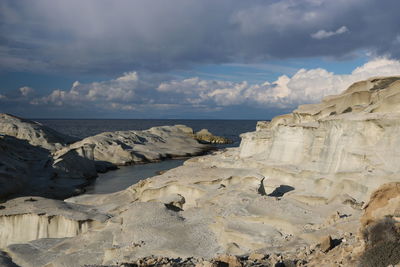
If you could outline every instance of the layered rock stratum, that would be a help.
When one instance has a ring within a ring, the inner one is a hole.
[[[216,262],[228,262],[233,266],[284,263],[300,266],[385,266],[398,263],[399,239],[399,209],[400,153],[398,149],[400,142],[400,77],[378,77],[356,83],[339,95],[325,98],[321,103],[301,106],[292,113],[275,118],[270,122],[259,122],[255,132],[243,134],[240,147],[227,149],[187,160],[184,165],[138,183],[120,192],[100,195],[82,195],[65,200],[73,214],[75,207],[86,207],[92,216],[109,216],[105,221],[99,220],[93,228],[78,232],[73,236],[57,237],[28,240],[22,244],[3,244],[2,248],[15,263],[21,266],[46,266],[119,265],[123,263],[143,263],[143,258],[154,263],[159,259],[172,265],[179,257],[199,266],[209,266]],[[19,220],[9,207],[5,202],[2,214]],[[43,211],[35,211],[32,216],[47,216]],[[15,223],[12,231],[17,232],[21,224]],[[37,205],[41,206],[45,199],[37,199]],[[57,216],[62,216],[63,210],[59,208]],[[387,251],[395,253],[385,257]],[[378,260],[384,257],[391,261]]]

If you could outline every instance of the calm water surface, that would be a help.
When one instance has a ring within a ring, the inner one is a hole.
[[[227,137],[234,141],[237,146],[240,142],[239,134],[246,132],[254,131],[256,126],[256,120],[195,120],[149,119],[78,119],[35,119],[39,122],[65,134],[83,138],[107,131],[138,130],[143,130],[158,126],[182,124],[192,127],[195,132],[205,128],[216,135]]]
[[[70,119],[37,119],[35,120],[60,132],[81,138],[83,138],[103,132],[108,131],[137,130],[143,130],[157,126],[183,124],[193,128],[195,132],[205,128],[216,135],[227,137],[235,142],[228,146],[238,146],[240,143],[240,134],[245,132],[254,131],[257,121],[247,120],[166,120],[116,119],[84,119],[80,120]],[[181,166],[184,160],[169,160],[161,162],[120,167],[118,170],[108,172],[104,174],[100,174],[93,184],[86,188],[88,193],[92,194],[103,193],[110,193],[122,190],[134,184],[143,179],[150,177],[155,176],[157,172]]]
[[[130,186],[138,182],[143,179],[157,175],[157,172],[166,170],[174,168],[182,165],[185,160],[168,160],[160,162],[154,163],[143,164],[128,166],[124,166],[114,171],[110,171],[103,174],[99,174],[99,176],[94,183],[86,188],[86,193],[91,194],[110,193],[119,191],[125,189]]]

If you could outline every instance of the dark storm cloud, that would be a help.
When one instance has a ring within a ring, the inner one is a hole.
[[[319,56],[342,57],[350,55],[356,51],[363,50],[380,55],[400,56],[400,19],[398,15],[400,4],[397,0],[378,1],[374,0],[283,0],[279,1],[257,0],[252,1],[232,0],[152,0],[85,0],[34,0],[3,0],[0,4],[0,69],[8,70],[92,72],[99,73],[120,73],[127,70],[166,71],[203,63],[249,62],[278,58],[285,58]]]

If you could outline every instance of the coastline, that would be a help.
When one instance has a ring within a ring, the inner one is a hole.
[[[118,265],[146,260],[143,264],[148,264],[156,258],[171,264],[179,259],[194,259],[190,265],[207,266],[220,262],[234,266],[245,264],[293,264],[303,266],[354,266],[371,256],[372,251],[383,248],[388,244],[398,250],[400,237],[396,212],[400,202],[399,168],[397,161],[400,157],[394,144],[400,144],[397,133],[400,120],[398,103],[391,100],[399,95],[400,81],[383,77],[371,79],[354,84],[340,95],[328,97],[322,103],[302,106],[291,113],[274,118],[271,122],[259,122],[255,131],[243,134],[240,146],[217,151],[211,154],[189,158],[182,166],[143,180],[121,191],[108,194],[82,195],[59,201],[36,197],[25,197],[6,202],[0,212],[0,217],[8,229],[0,228],[0,235],[3,239],[3,247],[15,262],[23,266],[35,266]],[[73,165],[62,165],[64,170],[90,158],[95,159],[98,168],[103,167],[107,158],[110,164],[133,162],[142,162],[136,153],[125,154],[124,146],[112,146],[113,142],[124,140],[124,145],[145,140],[164,140],[156,145],[138,146],[142,155],[159,159],[164,155],[187,155],[190,143],[193,156],[203,147],[190,136],[187,127],[155,127],[148,135],[125,133],[106,133],[68,145],[55,153],[56,157],[73,152],[71,156],[61,158],[72,161]],[[50,230],[56,226],[73,230],[64,234]],[[391,235],[379,236],[378,229],[389,231]],[[29,229],[29,235],[20,235],[21,227]],[[385,263],[392,264],[397,258],[387,257]],[[32,227],[27,226],[32,220],[38,223]],[[30,241],[31,236],[40,237]],[[74,161],[77,154],[80,161]]]

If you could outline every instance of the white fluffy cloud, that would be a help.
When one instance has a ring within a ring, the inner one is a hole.
[[[22,96],[24,97],[28,97],[34,94],[34,92],[35,92],[33,88],[25,86],[20,88],[19,89],[19,90]]]
[[[214,81],[202,80],[198,78],[192,78],[179,81],[171,81],[160,84],[157,90],[160,92],[173,92],[184,95],[187,101],[194,103],[213,102],[214,104],[224,106],[242,104],[252,105],[254,104],[270,106],[291,107],[298,104],[307,103],[314,103],[319,101],[325,96],[339,93],[355,82],[361,80],[366,79],[372,76],[387,75],[400,75],[400,61],[392,60],[382,58],[373,60],[355,69],[351,74],[343,75],[338,75],[321,68],[307,70],[301,69],[295,73],[292,77],[282,76],[272,83],[266,82],[259,84],[249,84],[246,82],[237,83],[222,81]]]
[[[102,82],[96,82],[88,84],[82,84],[78,81],[74,82],[71,89],[69,91],[65,91],[58,89],[55,90],[49,95],[32,101],[33,104],[54,104],[60,106],[68,104],[78,105],[87,102],[100,102],[98,103],[108,102],[112,105],[120,102],[124,103],[133,100],[135,96],[135,91],[137,88],[139,82],[139,78],[136,72],[125,73],[116,79]]]
[[[149,108],[162,109],[188,107],[202,109],[221,109],[230,106],[243,106],[265,108],[277,107],[282,108],[293,108],[299,104],[318,102],[325,96],[339,93],[355,82],[379,75],[400,75],[400,61],[380,58],[371,61],[357,68],[351,74],[338,75],[321,68],[313,69],[300,69],[291,77],[284,75],[279,77],[276,81],[257,84],[251,84],[246,81],[237,82],[214,80],[204,80],[197,77],[177,80],[143,77],[135,72],[124,73],[124,75],[113,80],[86,84],[75,82],[70,90],[66,91],[56,89],[48,95],[40,98],[33,99],[31,103],[38,105],[45,104],[58,106],[71,105],[84,105],[89,106],[94,105],[98,107],[115,110],[128,111],[145,110]],[[28,92],[31,90],[23,89]]]
[[[349,31],[347,27],[346,26],[342,26],[335,31],[330,31],[320,30],[315,33],[311,34],[311,37],[315,39],[323,39],[331,37],[337,35],[343,34]]]

